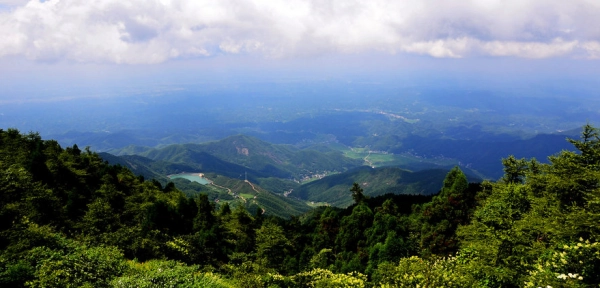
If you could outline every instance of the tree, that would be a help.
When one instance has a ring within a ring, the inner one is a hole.
[[[581,140],[567,139],[570,143],[574,145],[580,152],[579,157],[576,157],[579,163],[595,170],[600,169],[600,133],[598,129],[592,126],[589,123],[584,126],[582,131]]]
[[[461,253],[474,255],[469,261],[476,264],[480,280],[498,286],[522,286],[524,282],[527,287],[537,287],[541,284],[556,287],[590,287],[598,284],[598,274],[590,271],[598,271],[598,256],[584,256],[587,248],[594,249],[593,245],[583,240],[596,241],[600,231],[597,224],[600,219],[600,196],[600,173],[598,163],[600,152],[597,130],[587,124],[583,130],[581,140],[568,139],[580,152],[564,151],[549,157],[550,164],[539,164],[534,160],[530,161],[524,169],[525,160],[509,161],[526,171],[504,176],[505,181],[491,184],[491,192],[474,214],[469,225],[461,227],[457,233],[462,245]],[[517,174],[522,181],[506,181],[506,179],[515,179]],[[505,169],[507,175],[517,169]],[[577,280],[570,276],[577,274]]]
[[[330,249],[334,247],[335,239],[339,231],[339,216],[335,209],[328,206],[321,214],[316,225],[315,230],[313,234],[312,245],[316,250],[326,249]]]
[[[215,208],[213,204],[209,200],[207,194],[200,194],[196,197],[197,211],[196,215],[194,219],[194,231],[202,230],[206,230],[211,228],[216,222],[216,218],[214,214],[215,212]],[[229,208],[228,204],[226,208]]]
[[[360,187],[358,183],[354,182],[352,187],[350,190],[352,193],[352,197],[355,203],[357,204],[361,203],[366,199],[363,193],[363,189]]]
[[[425,255],[430,253],[437,254],[446,254],[456,251],[458,245],[455,234],[456,229],[459,225],[467,223],[473,210],[475,203],[476,187],[469,189],[469,184],[467,179],[463,172],[458,167],[454,167],[447,175],[444,181],[440,194],[434,197],[430,203],[423,205],[422,212],[423,225],[421,231],[421,247],[422,251]]]
[[[507,158],[502,159],[503,168],[505,173],[502,180],[507,183],[522,183],[528,169],[528,162],[524,158],[520,159],[516,159],[512,154]]]
[[[256,248],[257,258],[263,258],[268,268],[275,268],[280,270],[286,256],[289,252],[292,245],[290,241],[286,237],[282,228],[276,224],[269,221],[267,221],[260,228],[256,230]]]
[[[362,202],[353,208],[351,214],[342,218],[339,232],[335,240],[336,250],[338,257],[336,264],[339,270],[344,272],[359,271],[364,271],[368,261],[368,254],[365,231],[372,226],[373,216],[372,210],[367,206],[365,202]]]
[[[229,217],[225,221],[224,226],[227,232],[225,241],[231,244],[234,252],[239,252],[248,253],[252,251],[254,247],[255,232],[254,227],[254,219],[242,205],[237,205]]]

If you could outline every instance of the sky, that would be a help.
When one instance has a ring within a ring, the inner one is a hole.
[[[600,71],[600,1],[596,0],[422,0],[418,1],[356,0],[219,0],[152,0],[54,0],[44,1],[0,0],[0,86],[0,103],[31,97],[38,99],[64,99],[72,96],[56,95],[56,89],[94,90],[131,85],[148,85],[196,82],[202,79],[241,79],[256,77],[344,77],[348,75],[369,75],[376,78],[380,75],[415,73],[422,75],[462,73],[490,79],[511,79],[537,77],[551,81],[558,79],[593,79]]]

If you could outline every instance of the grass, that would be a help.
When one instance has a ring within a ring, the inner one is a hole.
[[[384,164],[390,162],[397,162],[398,158],[396,155],[390,154],[381,154],[371,153],[370,155],[368,154],[367,153],[368,157],[367,159],[372,162],[375,166],[385,166],[383,165],[376,165],[379,164]]]
[[[369,152],[368,148],[347,148],[344,150],[342,150],[345,156],[354,159],[367,159],[364,164],[376,167],[398,165],[406,164],[410,161],[405,161],[400,155],[380,153],[374,152]]]

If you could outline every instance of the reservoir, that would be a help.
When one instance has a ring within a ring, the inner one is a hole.
[[[204,178],[204,174],[202,173],[180,173],[182,174],[178,174],[166,176],[170,179],[182,178],[191,181],[199,183],[203,185],[206,185],[211,183],[211,181],[206,178]]]

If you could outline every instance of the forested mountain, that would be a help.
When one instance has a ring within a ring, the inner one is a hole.
[[[197,152],[185,150],[178,155],[174,162],[166,160],[154,160],[143,156],[135,155],[129,155],[115,156],[111,154],[103,152],[98,154],[104,159],[112,164],[120,164],[126,166],[135,173],[150,178],[165,178],[166,175],[191,172],[215,173],[234,178],[238,178],[242,175],[248,175],[250,179],[254,180],[260,177],[269,177],[270,175],[263,172],[259,172],[243,166],[228,162],[204,152]]]
[[[97,154],[105,161],[113,165],[120,165],[126,167],[136,174],[136,175],[140,175],[147,179],[155,179],[160,182],[165,183],[169,181],[166,175],[173,173],[165,173],[164,166],[168,163],[164,163],[165,165],[161,165],[152,160],[142,156],[134,155],[129,155],[117,156],[103,152],[102,152]],[[189,171],[192,171],[191,166]]]
[[[279,138],[249,131],[247,135],[230,136],[217,141],[195,144],[174,144],[156,148],[136,146],[128,146],[108,151],[116,156],[137,155],[160,161],[191,164],[194,159],[198,158],[194,166],[198,167],[209,165],[209,170],[212,160],[201,158],[212,156],[224,161],[246,167],[252,177],[273,177],[298,179],[326,171],[342,172],[366,164],[361,158],[349,158],[340,152],[358,149],[383,153],[389,157],[389,162],[380,162],[378,166],[394,166],[413,171],[453,166],[458,165],[466,171],[485,179],[499,179],[503,174],[500,160],[507,155],[515,155],[516,157],[535,158],[542,162],[546,162],[547,157],[562,150],[572,150],[565,138],[576,137],[577,133],[572,131],[548,134],[522,135],[488,131],[477,125],[448,127],[443,131],[437,131],[432,127],[430,132],[394,130],[393,125],[400,125],[394,121],[390,131],[381,132],[378,127],[382,123],[376,122],[368,125],[358,125],[354,129],[372,129],[379,132],[372,134],[380,136],[355,136],[355,140],[346,145],[341,141],[338,129],[332,134],[320,136],[319,140],[284,141]],[[355,119],[339,115],[332,118],[324,117],[336,127],[344,120],[353,123],[358,119],[376,121],[368,117]],[[291,126],[299,129],[310,130],[307,125],[294,122],[265,127],[265,130]],[[217,173],[231,177],[238,172],[233,167],[224,167]],[[318,118],[308,122],[315,124],[322,120]],[[273,144],[260,139],[266,139],[273,142],[287,144]],[[289,130],[288,134],[298,134],[293,130]],[[354,113],[355,116],[369,113]]]
[[[213,164],[217,159],[205,159],[212,156],[227,162],[245,167],[246,171],[250,170],[252,177],[271,177],[299,179],[305,176],[321,173],[325,171],[337,171],[341,172],[361,165],[363,161],[346,158],[340,151],[319,152],[315,150],[299,149],[291,145],[271,144],[250,136],[236,135],[218,141],[199,144],[177,144],[155,149],[151,149],[137,154],[155,160],[160,160],[175,163],[195,164],[197,168],[203,169],[204,164],[208,166],[205,170],[222,174],[227,173],[240,173],[234,167],[225,167],[217,172]]]
[[[118,164],[128,168],[133,172],[146,178],[155,180],[162,185],[167,185],[172,181],[185,194],[192,197],[200,193],[205,193],[210,201],[222,201],[233,202],[237,205],[242,205],[250,211],[260,210],[268,215],[274,215],[286,218],[304,213],[311,208],[303,201],[290,197],[283,197],[283,193],[275,194],[255,183],[254,179],[259,179],[260,183],[265,183],[269,189],[278,188],[282,191],[290,185],[296,186],[294,182],[277,180],[272,178],[257,178],[257,176],[268,176],[235,164],[229,163],[203,152],[199,153],[191,152],[185,154],[190,157],[189,162],[175,163],[160,160],[155,161],[145,157],[134,155],[115,156],[107,153],[98,153],[102,159],[113,165]],[[204,171],[211,182],[209,186],[182,179],[168,179],[167,175],[193,171]],[[244,175],[248,176],[249,181],[245,181]]]
[[[263,189],[274,193],[288,196],[278,201],[294,202],[298,199],[341,207],[346,207],[352,204],[352,199],[347,192],[355,181],[362,184],[366,195],[375,196],[386,194],[403,194],[430,195],[439,192],[439,184],[445,177],[447,169],[427,169],[413,172],[395,167],[387,167],[373,168],[366,166],[357,167],[341,173],[322,175],[316,180],[299,183],[281,175],[281,169],[273,168],[274,174],[269,174],[267,170],[260,172],[244,166],[225,161],[208,153],[214,153],[232,161],[237,161],[243,164],[263,163],[278,160],[273,164],[282,167],[290,166],[278,164],[284,162],[276,159],[285,159],[289,162],[299,164],[310,162],[315,171],[330,169],[337,163],[358,162],[347,158],[340,161],[328,159],[325,155],[334,155],[343,157],[339,151],[325,146],[316,146],[306,150],[299,150],[286,145],[272,145],[247,136],[236,136],[222,141],[200,145],[173,145],[160,149],[151,149],[142,154],[161,160],[155,160],[137,155],[114,156],[107,153],[99,153],[101,157],[112,164],[120,164],[127,167],[135,173],[150,179],[157,179],[166,185],[166,175],[187,172],[202,172],[212,176],[208,179],[230,179],[224,182],[220,180],[221,186],[230,187],[238,194],[254,195],[254,191],[239,191],[234,187],[244,187],[232,183],[246,179]],[[183,180],[175,182],[190,196],[196,192],[207,193],[210,199],[227,198],[226,191],[212,189],[199,185],[189,184]],[[240,155],[239,151],[257,151],[251,160],[247,160],[244,154]],[[286,149],[281,152],[266,153],[270,148],[280,146]],[[469,181],[478,182],[482,180],[471,175]],[[254,145],[240,139],[253,141]],[[218,148],[218,143],[222,143],[224,147]],[[260,196],[257,200],[260,204],[262,200]],[[275,214],[282,217],[287,214]],[[304,211],[299,206],[297,211]],[[205,151],[196,152],[201,149]]]
[[[363,166],[340,174],[331,175],[299,186],[291,195],[314,202],[325,202],[335,206],[346,207],[353,203],[353,200],[347,192],[351,188],[353,183],[360,183],[365,195],[370,196],[377,196],[387,194],[433,195],[439,192],[441,183],[448,172],[447,170],[437,169],[413,172],[393,167],[388,167],[372,168],[367,166]],[[474,177],[469,177],[470,182],[480,182],[481,179]]]
[[[189,198],[173,184],[163,185],[158,181],[146,181],[122,166],[110,166],[95,153],[75,146],[63,148],[54,140],[43,140],[35,133],[24,135],[13,129],[0,130],[0,286],[6,287],[323,287],[597,287],[600,283],[600,221],[600,132],[587,124],[580,139],[569,141],[578,152],[563,151],[549,158],[549,164],[508,156],[502,161],[505,173],[498,182],[471,183],[458,166],[451,170],[439,184],[440,193],[434,196],[400,195],[367,196],[360,183],[354,183],[347,192],[354,201],[348,208],[319,207],[300,216],[286,219],[246,210],[243,205],[231,206],[224,201],[218,206],[203,193]]]

